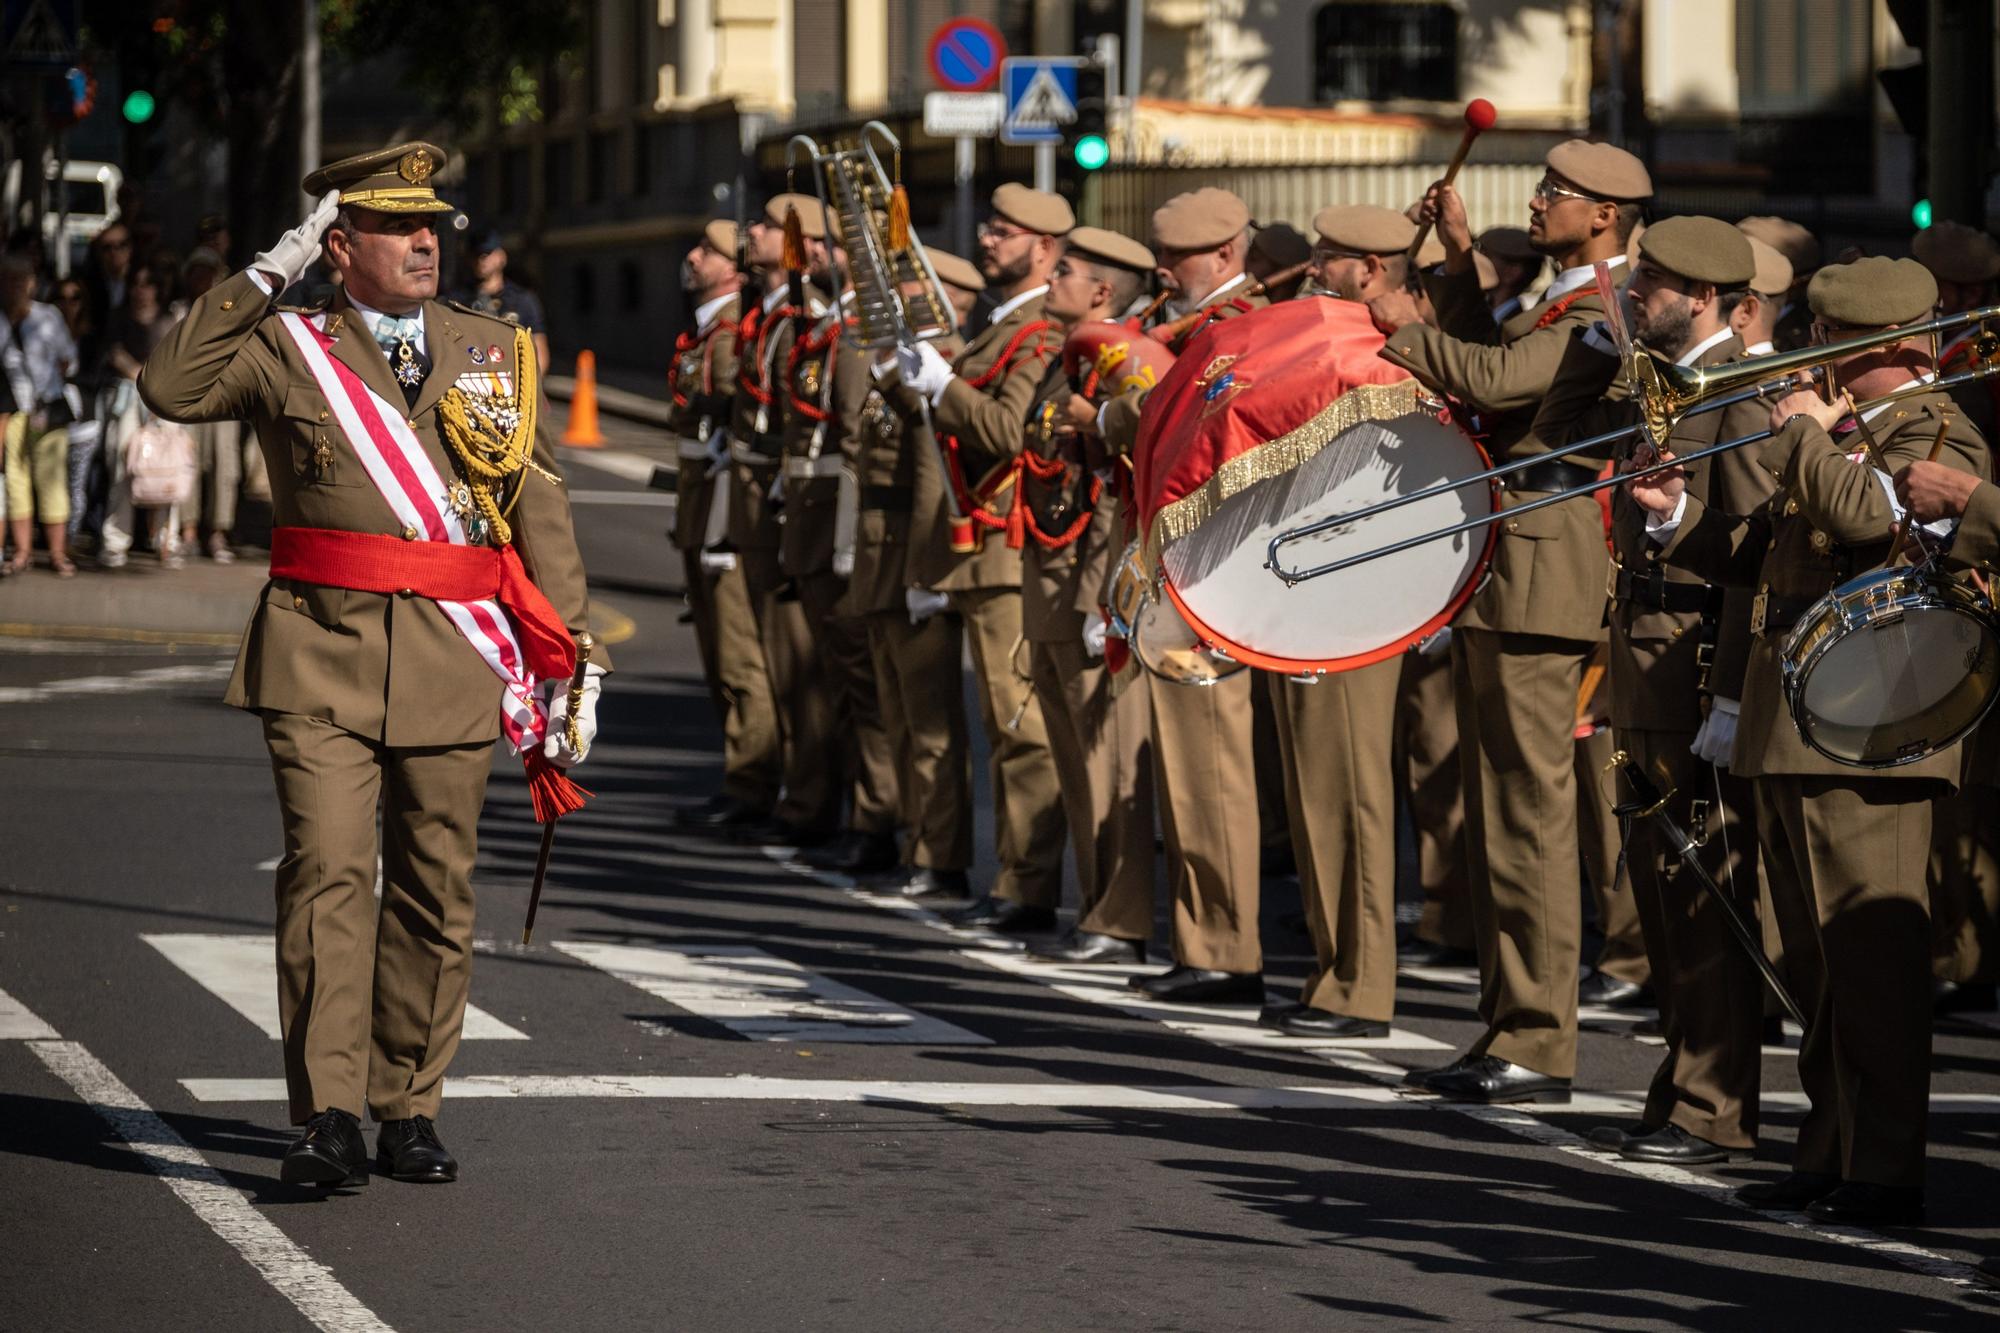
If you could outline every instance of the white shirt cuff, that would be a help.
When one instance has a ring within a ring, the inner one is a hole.
[[[251,281],[268,297],[275,296],[270,280],[259,270],[253,267],[245,270]]]
[[[1678,498],[1673,513],[1663,518],[1648,511],[1646,522],[1647,536],[1657,544],[1664,546],[1672,539],[1684,518],[1688,497],[1684,491]]]
[[[1610,335],[1608,325],[1603,321],[1597,321],[1584,333],[1583,342],[1593,350],[1605,355],[1615,357],[1619,355],[1619,350]]]
[[[898,363],[893,359],[885,361],[874,361],[870,363],[870,373],[872,377],[878,384],[893,377],[899,377]]]

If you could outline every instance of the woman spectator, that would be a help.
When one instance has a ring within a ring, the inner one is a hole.
[[[109,370],[126,380],[136,382],[145,359],[178,321],[167,307],[161,275],[148,264],[130,271],[125,306],[115,311],[105,333]],[[153,544],[163,567],[178,568],[185,564],[172,507],[151,511],[150,528]],[[126,515],[117,514],[107,518],[103,563],[115,568],[122,564],[131,539],[123,531]],[[124,448],[126,433],[121,431],[118,439],[106,441],[113,450]]]
[[[0,259],[0,362],[17,408],[7,419],[5,433],[6,510],[14,549],[0,573],[18,574],[31,566],[34,521],[41,523],[53,570],[66,578],[76,569],[66,553],[66,532],[70,509],[67,426],[79,415],[75,388],[66,382],[77,365],[77,349],[64,320],[55,307],[33,300],[37,275],[29,261],[16,254]]]

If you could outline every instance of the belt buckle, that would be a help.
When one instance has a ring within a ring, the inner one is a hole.
[[[1768,591],[1760,591],[1753,599],[1750,620],[1750,632],[1754,635],[1762,635],[1766,622],[1769,597]]]

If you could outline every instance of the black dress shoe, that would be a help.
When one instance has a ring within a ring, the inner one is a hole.
[[[357,1117],[345,1111],[328,1108],[311,1118],[282,1160],[280,1178],[285,1184],[359,1187],[366,1185],[366,1149]]]
[[[1753,1159],[1754,1153],[1749,1149],[1730,1148],[1699,1137],[1669,1122],[1651,1133],[1629,1138],[1618,1149],[1619,1155],[1627,1160],[1683,1166],[1725,1162],[1744,1162]]]
[[[895,838],[891,834],[846,830],[826,844],[803,853],[797,860],[811,868],[855,875],[879,872],[893,868],[898,862],[898,851]]]
[[[1407,1070],[1400,1081],[1403,1086],[1428,1090],[1433,1078],[1460,1071],[1475,1058],[1468,1055],[1458,1058],[1444,1066],[1414,1068]]]
[[[1548,1075],[1487,1055],[1468,1061],[1459,1069],[1443,1071],[1431,1077],[1423,1086],[1449,1100],[1493,1104],[1531,1103],[1544,1104],[1567,1104],[1570,1100],[1571,1080]]]
[[[1592,1147],[1615,1152],[1621,1149],[1629,1142],[1645,1137],[1652,1132],[1641,1126],[1635,1131],[1612,1125],[1592,1126],[1583,1136]]]
[[[1921,1226],[1925,1219],[1924,1191],[1919,1187],[1900,1187],[1861,1182],[1847,1182],[1805,1207],[1805,1213],[1816,1220],[1834,1225],[1855,1226]]]
[[[1477,956],[1474,950],[1457,948],[1413,937],[1398,947],[1397,964],[1418,967],[1464,967],[1477,965]]]
[[[1275,1025],[1278,1031],[1288,1036],[1329,1040],[1354,1040],[1388,1036],[1390,1026],[1387,1022],[1375,1021],[1303,1006],[1296,1011],[1279,1017]]]
[[[988,930],[999,934],[1018,934],[1039,933],[1053,930],[1056,924],[1056,915],[1052,909],[1027,905],[988,895],[967,908],[947,915],[947,920],[956,926]]]
[[[1661,1017],[1656,1014],[1633,1023],[1627,1031],[1627,1035],[1634,1037],[1664,1037],[1664,1023]]]
[[[718,831],[758,822],[769,817],[768,809],[747,804],[725,794],[719,794],[696,806],[683,808],[675,813],[674,822],[677,827],[700,831]]]
[[[1754,1209],[1769,1211],[1799,1211],[1840,1187],[1841,1183],[1836,1174],[1794,1171],[1774,1180],[1743,1185],[1734,1192],[1736,1200]]]
[[[1075,964],[1120,964],[1141,963],[1145,962],[1145,944],[1141,941],[1128,940],[1104,934],[1072,930],[1058,940],[1027,949],[1028,957],[1042,961]]]
[[[1276,1030],[1286,1016],[1303,1010],[1305,1006],[1299,1001],[1280,1001],[1264,1005],[1260,1010],[1257,1021],[1259,1026]]]
[[[1648,988],[1632,982],[1621,980],[1601,971],[1594,970],[1579,985],[1578,1001],[1580,1005],[1591,1005],[1608,1008],[1650,1007],[1653,1002],[1652,992]]]
[[[1128,986],[1155,1000],[1178,1003],[1263,1004],[1264,985],[1261,973],[1240,973],[1176,966],[1166,973],[1129,979]]]
[[[969,878],[963,870],[945,870],[923,867],[914,869],[889,891],[904,897],[927,903],[965,900],[971,897]]]
[[[2000,989],[1993,984],[1975,983],[1958,983],[1940,980],[1933,983],[1934,1013],[1940,1015],[1974,1012],[1989,1012],[2000,1007]]]
[[[400,1181],[419,1183],[444,1183],[456,1180],[458,1167],[456,1161],[443,1146],[430,1117],[417,1116],[407,1119],[382,1121],[379,1127],[377,1142],[377,1168]]]

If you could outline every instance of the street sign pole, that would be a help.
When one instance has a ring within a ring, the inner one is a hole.
[[[1037,143],[1034,152],[1034,186],[1038,191],[1053,192],[1055,188],[1056,158],[1056,145],[1049,143]]]
[[[955,193],[954,220],[954,244],[956,253],[969,260],[973,258],[974,235],[973,231],[974,181],[976,166],[976,138],[960,134],[955,141],[954,177]]]

